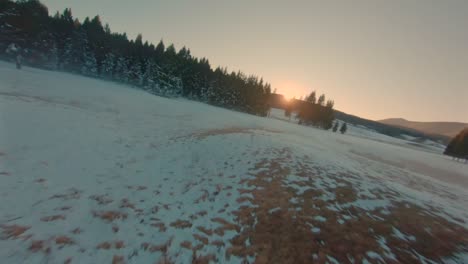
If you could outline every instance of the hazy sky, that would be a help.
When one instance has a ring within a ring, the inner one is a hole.
[[[429,121],[459,121],[468,122],[468,0],[411,0],[325,1],[225,0],[166,0],[42,0],[49,8],[50,13],[71,6],[74,16],[81,18],[99,14],[105,23],[109,23],[113,31],[125,32],[133,38],[141,32],[144,39],[154,43],[162,39],[167,43],[174,43],[177,49],[185,45],[190,48],[193,55],[208,58],[212,66],[227,66],[229,70],[241,70],[248,74],[261,76],[280,92],[289,97],[299,97],[315,90],[334,100],[337,109],[371,119],[402,117],[412,120]]]

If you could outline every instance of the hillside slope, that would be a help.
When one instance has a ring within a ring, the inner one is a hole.
[[[468,263],[468,173],[466,166],[441,155],[387,142],[323,131],[286,122],[234,112],[186,100],[161,98],[130,87],[64,73],[25,68],[18,72],[12,64],[0,62],[0,224],[0,263],[203,263],[268,263],[359,262],[425,263],[429,262]]]
[[[454,122],[425,122],[409,121],[405,119],[401,118],[390,118],[377,121],[379,122],[390,125],[413,129],[427,134],[439,135],[443,135],[452,138],[458,133],[465,128],[468,127],[468,123]]]

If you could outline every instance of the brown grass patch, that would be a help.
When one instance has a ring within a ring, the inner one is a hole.
[[[116,249],[126,248],[125,247],[125,246],[124,242],[120,240],[121,241],[116,241],[114,244]]]
[[[197,204],[201,202],[199,201],[205,202],[209,195],[209,192],[207,190],[203,189],[202,192],[203,192],[201,196],[195,200],[196,205]]]
[[[119,241],[111,242],[103,242],[97,245],[96,247],[97,249],[108,250],[113,249],[111,248],[120,249],[125,248],[125,244],[124,241],[120,240]]]
[[[70,237],[64,236],[59,236],[55,238],[55,243],[58,245],[70,245],[74,244],[74,242]]]
[[[124,220],[126,219],[128,215],[125,213],[120,212],[116,211],[93,211],[92,213],[94,217],[100,218],[105,221],[110,222],[112,222],[116,220],[120,220],[120,219]]]
[[[1,239],[17,239],[21,237],[21,235],[31,228],[30,226],[10,225],[0,225],[0,229],[1,227],[3,229]]]
[[[93,195],[89,197],[91,199],[95,201],[100,205],[105,205],[113,202],[113,200],[109,198],[107,194],[105,195]]]
[[[225,243],[221,240],[214,240],[216,241],[212,241],[211,244],[212,245],[213,245],[219,248],[222,247],[226,246],[225,245]]]
[[[125,261],[124,256],[116,255],[114,255],[112,260],[112,264],[125,264]]]
[[[237,225],[232,223],[222,218],[218,217],[216,218],[212,218],[211,221],[216,222],[222,225],[221,229],[222,228],[225,232],[227,230],[239,232],[240,231],[240,227]]]
[[[309,189],[300,194],[283,182],[289,174],[289,170],[281,165],[282,160],[289,164],[295,164],[292,160],[282,158],[262,163],[256,166],[260,171],[255,174],[255,178],[247,180],[244,184],[257,187],[251,190],[240,190],[241,193],[249,193],[254,196],[253,202],[256,207],[242,206],[232,213],[236,216],[236,220],[243,230],[230,240],[231,245],[226,251],[226,256],[235,255],[244,259],[249,256],[256,256],[255,263],[326,263],[329,255],[341,263],[351,263],[350,258],[353,258],[355,263],[362,263],[365,259],[370,263],[379,263],[383,261],[367,257],[367,252],[372,251],[380,255],[385,263],[419,263],[418,254],[438,263],[458,252],[466,251],[468,247],[468,230],[434,214],[437,210],[428,210],[411,204],[393,203],[389,214],[383,214],[380,208],[373,210],[366,210],[350,205],[340,211],[332,210],[326,207],[334,203],[345,204],[356,201],[358,193],[343,175],[326,175],[331,179],[336,179],[339,187],[322,190],[314,189],[311,171],[300,172],[311,182],[294,182],[300,186],[311,186]],[[387,246],[396,257],[396,261],[385,255],[386,251],[379,242],[379,238],[385,238]],[[320,198],[325,191],[334,193],[335,201],[325,201]],[[401,239],[393,234],[395,228],[412,239]],[[379,191],[379,197],[393,197],[396,193]],[[342,225],[337,221],[348,215],[347,220]],[[327,220],[322,222],[313,218],[319,215]],[[223,229],[213,231],[222,235]],[[224,224],[220,218],[215,221]],[[311,227],[318,228],[313,233]],[[291,203],[291,198],[295,198],[295,202]],[[315,254],[316,258],[311,258]]]
[[[44,222],[49,222],[59,220],[66,220],[66,217],[63,215],[51,215],[53,216],[42,217],[40,220]]]
[[[188,221],[184,220],[179,220],[172,222],[170,225],[170,226],[181,229],[187,228],[191,228],[192,227],[192,223]]]
[[[121,200],[120,208],[129,208],[135,210],[135,205],[131,203],[130,203],[128,199],[125,198]]]
[[[79,234],[83,232],[83,230],[79,228],[76,228],[71,231],[73,234]]]
[[[194,251],[192,258],[192,264],[203,264],[216,263],[217,258],[216,257],[214,254],[202,255],[197,256],[195,252]]]
[[[50,197],[50,199],[59,199],[66,200],[79,199],[81,196],[82,191],[78,190],[74,188],[70,188],[72,189],[66,190],[68,191],[62,194],[56,194]]]
[[[211,236],[213,234],[213,230],[209,229],[206,228],[202,226],[198,226],[197,229],[201,232],[208,236]]]
[[[192,248],[192,243],[189,241],[184,241],[180,243],[180,246],[183,248],[191,250]]]
[[[55,210],[63,211],[67,211],[71,209],[73,207],[69,206],[65,206],[57,208]]]
[[[165,232],[167,229],[164,223],[151,223],[150,226],[158,228],[160,232]]]
[[[195,213],[201,217],[205,216],[206,214],[207,216],[207,211],[204,210],[202,211]]]
[[[31,243],[30,247],[27,249],[34,253],[45,250],[44,249],[45,243],[45,241],[41,240],[33,240]]]
[[[193,234],[193,237],[197,240],[201,242],[205,245],[207,245],[209,242],[208,238],[205,237],[197,234]]]
[[[98,244],[96,248],[98,249],[107,250],[111,249],[112,245],[110,242],[103,242],[99,244]]]
[[[215,229],[214,232],[216,234],[219,236],[224,236],[225,232],[223,227],[219,227]]]

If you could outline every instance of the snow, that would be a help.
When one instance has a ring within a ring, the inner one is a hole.
[[[254,198],[240,193],[240,189],[255,189],[241,182],[262,169],[253,166],[266,158],[281,157],[273,150],[288,149],[293,153],[291,160],[307,168],[313,176],[306,177],[298,176],[300,171],[292,168],[289,176],[282,182],[299,195],[311,189],[322,190],[321,200],[332,201],[338,197],[330,190],[348,186],[338,179],[342,176],[356,188],[358,199],[350,203],[329,205],[340,213],[356,206],[365,210],[388,209],[394,201],[411,201],[421,206],[430,205],[441,209],[439,215],[455,223],[458,218],[468,222],[468,171],[466,166],[446,158],[437,151],[408,145],[406,141],[385,136],[363,128],[348,126],[348,133],[343,135],[295,124],[274,108],[269,119],[231,111],[188,100],[163,98],[123,85],[65,73],[45,71],[26,67],[18,72],[11,63],[0,62],[0,221],[0,225],[17,225],[30,227],[20,239],[0,239],[0,261],[11,263],[59,263],[70,257],[81,263],[109,263],[114,255],[122,255],[132,263],[151,263],[166,255],[178,264],[190,262],[192,251],[178,246],[183,242],[200,243],[193,235],[206,236],[198,227],[214,230],[223,225],[215,217],[235,224],[236,218],[232,212],[243,206],[256,206],[249,201],[236,201],[241,197]],[[224,251],[237,231],[228,229],[223,236],[214,234],[208,241],[221,240],[226,246],[222,250],[211,244],[205,245],[197,254],[214,254],[219,263],[241,263],[243,259],[233,256],[227,257]],[[28,249],[32,240],[41,240],[52,249],[50,254],[35,253]],[[126,246],[120,249],[99,250],[95,245],[123,240]],[[169,242],[167,252],[141,250],[141,243],[161,245]],[[110,222],[97,217],[105,212],[121,212],[127,216]],[[53,241],[61,234],[70,237],[75,243],[62,248]],[[391,197],[377,198],[375,192],[384,188],[399,194]],[[189,222],[191,227],[180,228],[173,224],[179,220]],[[55,215],[63,216],[65,220],[49,221],[40,220]],[[317,222],[327,224],[327,217],[316,215]],[[368,257],[378,259],[382,256],[370,251]],[[351,216],[343,215],[338,223],[345,223]],[[313,227],[313,233],[321,233],[320,227]],[[71,233],[78,227],[83,233]],[[269,213],[281,211],[279,206]],[[112,231],[115,225],[120,231]]]

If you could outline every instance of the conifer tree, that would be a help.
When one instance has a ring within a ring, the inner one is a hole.
[[[340,129],[341,134],[344,134],[347,130],[347,124],[345,123],[343,123]]]
[[[106,54],[104,59],[101,64],[101,67],[100,72],[101,76],[108,79],[112,79],[113,77],[116,60],[116,59],[115,55],[111,52]]]
[[[334,125],[332,130],[333,132],[337,132],[339,126],[339,122],[337,120]]]
[[[317,105],[318,104],[322,106],[326,105],[325,104],[325,95],[323,94],[321,95],[320,96],[317,101]]]
[[[449,143],[446,148],[444,152],[445,155],[448,155],[457,158],[461,158],[467,160],[468,160],[468,128],[465,128],[465,129],[459,132]]]

